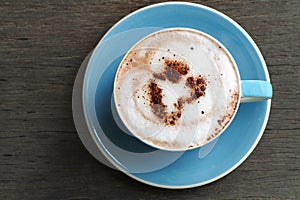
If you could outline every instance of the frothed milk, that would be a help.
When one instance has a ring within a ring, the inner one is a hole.
[[[137,43],[125,56],[120,65],[115,78],[114,91],[114,97],[117,110],[120,117],[130,132],[149,145],[162,149],[171,150],[184,150],[200,146],[210,141],[225,129],[235,114],[240,96],[240,79],[233,60],[224,48],[211,37],[194,30],[177,28],[179,29],[167,29],[151,34]]]

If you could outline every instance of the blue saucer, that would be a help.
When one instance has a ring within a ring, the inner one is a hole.
[[[214,143],[210,143],[200,148],[183,152],[169,152],[155,149],[146,145],[128,133],[119,124],[114,111],[111,106],[114,76],[118,66],[123,56],[135,43],[148,34],[165,28],[180,27],[193,28],[209,34],[217,39],[230,51],[238,66],[242,80],[253,79],[270,81],[266,65],[260,51],[247,33],[235,22],[221,13],[210,8],[196,4],[177,2],[171,2],[152,5],[136,11],[122,19],[106,33],[95,49],[88,64],[83,83],[83,106],[85,118],[91,135],[99,149],[114,166],[136,180],[154,186],[168,188],[186,188],[200,186],[214,181],[228,174],[241,164],[251,153],[259,141],[264,131],[269,115],[271,100],[262,102],[241,104],[237,114],[231,125]]]

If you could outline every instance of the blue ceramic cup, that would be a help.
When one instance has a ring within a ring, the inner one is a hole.
[[[218,41],[210,35],[194,29],[178,27],[173,27],[152,33],[140,40],[129,50],[120,63],[115,76],[114,87],[114,98],[115,106],[111,109],[116,109],[122,122],[131,133],[143,142],[155,148],[172,151],[183,151],[193,149],[207,144],[222,134],[230,124],[234,118],[240,103],[264,101],[272,98],[272,86],[270,82],[261,80],[241,80],[237,65],[229,51]],[[187,79],[191,80],[198,76],[203,77],[197,81],[202,84],[201,88],[195,83],[188,83]],[[156,91],[151,91],[150,82],[157,86]],[[185,104],[189,104],[189,109],[185,109]],[[179,107],[176,102],[181,102]],[[204,76],[200,72],[205,72]],[[157,94],[158,90],[162,93]],[[194,88],[190,88],[192,84]],[[175,62],[170,64],[165,63]]]

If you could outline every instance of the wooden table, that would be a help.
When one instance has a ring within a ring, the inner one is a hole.
[[[90,0],[54,1],[26,1],[20,0],[8,1],[2,0],[0,4],[0,73],[0,183],[0,199],[173,199],[300,199],[300,115],[299,110],[300,48],[300,2],[296,0],[287,1],[194,1],[214,8],[226,14],[235,20],[249,33],[261,50],[267,63],[274,90],[270,119],[262,139],[250,157],[236,170],[220,180],[206,186],[183,190],[168,190],[151,187],[138,182],[117,171],[104,166],[90,155],[81,143],[73,123],[71,104],[74,79],[81,63],[85,57],[94,47],[107,30],[120,19],[134,10],[161,1],[135,0],[117,0],[95,1]]]

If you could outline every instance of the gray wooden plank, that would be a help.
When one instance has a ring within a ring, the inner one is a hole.
[[[274,89],[274,95],[270,118],[265,132],[258,146],[247,160],[232,173],[218,181],[202,187],[185,190],[165,190],[151,187],[137,182],[119,172],[102,165],[89,154],[79,140],[72,120],[71,100],[73,83],[78,69],[85,56],[92,50],[106,31],[123,16],[141,7],[160,1],[134,0],[80,1],[26,1],[17,0],[13,1],[2,1],[0,5],[0,122],[0,199],[184,199],[300,199],[300,167],[299,84],[299,68],[300,2],[295,0],[261,1],[193,1],[218,9],[238,22],[252,37],[262,52],[266,61]]]

